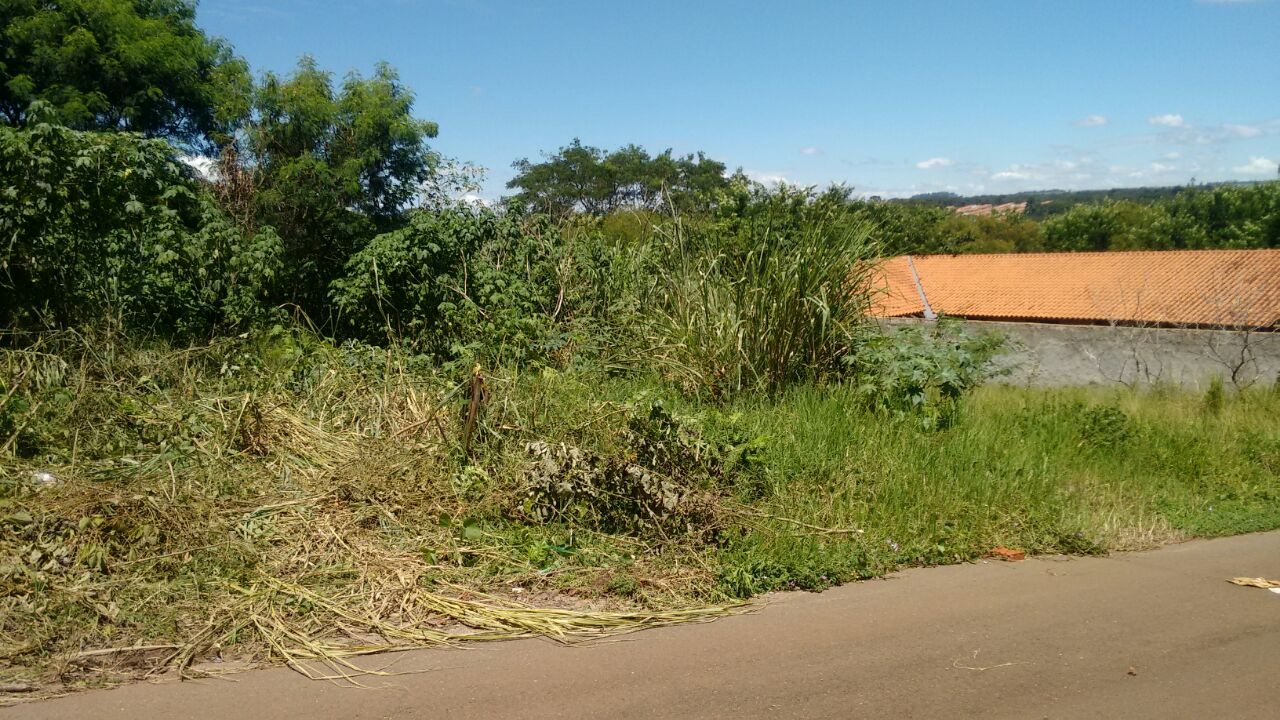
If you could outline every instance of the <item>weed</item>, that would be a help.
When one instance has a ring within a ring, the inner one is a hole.
[[[944,318],[934,323],[899,327],[892,333],[870,333],[855,353],[845,356],[844,362],[855,369],[859,396],[868,407],[900,417],[910,415],[918,418],[922,428],[928,430],[945,429],[956,420],[962,398],[994,374],[990,362],[1002,351],[1004,340],[999,335],[987,333],[970,336],[954,321]]]
[[[1119,408],[1111,406],[1090,406],[1081,410],[1080,417],[1080,445],[1098,448],[1113,448],[1124,444],[1131,438],[1132,428],[1128,416]]]
[[[625,597],[631,597],[637,594],[640,589],[640,585],[636,578],[628,574],[617,574],[610,579],[606,587],[606,592],[610,594]]]
[[[1222,379],[1220,375],[1214,375],[1211,379],[1209,386],[1205,393],[1203,406],[1206,413],[1213,415],[1219,414],[1222,410],[1224,403],[1224,387]]]

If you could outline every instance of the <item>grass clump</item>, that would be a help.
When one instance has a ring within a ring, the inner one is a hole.
[[[870,226],[848,221],[841,208],[818,202],[802,211],[807,217],[791,224],[776,217],[790,210],[787,196],[772,199],[762,216],[743,223],[732,242],[725,242],[714,227],[689,227],[679,222],[672,224],[664,241],[676,250],[659,272],[652,329],[663,369],[685,387],[719,398],[756,387],[775,392],[791,382],[830,374],[853,349],[857,330],[869,303],[875,249]]]

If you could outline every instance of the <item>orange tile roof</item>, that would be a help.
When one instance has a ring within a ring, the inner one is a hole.
[[[1266,250],[1215,250],[901,256],[883,261],[880,272],[884,291],[874,301],[872,314],[883,318],[922,315],[925,308],[910,268],[913,263],[930,308],[937,314],[984,319],[1016,319],[1053,322],[1105,322],[1244,327],[1280,327],[1280,249]]]
[[[1006,213],[1019,214],[1025,213],[1028,203],[1024,201],[1019,203],[989,204],[977,204],[960,206],[951,208],[955,214],[968,216],[987,216]]]

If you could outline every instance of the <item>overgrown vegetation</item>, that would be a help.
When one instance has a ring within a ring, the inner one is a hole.
[[[720,399],[687,394],[648,371],[509,369],[487,375],[483,411],[469,459],[464,450],[470,378],[402,351],[355,343],[335,346],[306,332],[279,329],[180,349],[61,331],[4,354],[0,438],[6,457],[0,477],[0,647],[11,678],[56,677],[72,685],[106,678],[86,648],[161,646],[132,659],[136,673],[177,665],[194,674],[214,670],[209,658],[335,658],[399,644],[447,643],[470,631],[487,638],[539,633],[569,636],[632,627],[648,618],[689,619],[669,608],[719,604],[773,589],[816,589],[910,565],[975,559],[999,544],[1040,552],[1089,553],[1144,547],[1180,537],[1250,531],[1280,526],[1280,432],[1269,419],[1280,409],[1280,396],[1270,389],[1200,398],[1176,392],[1137,393],[1127,390],[1029,390],[994,386],[957,394],[947,423],[921,422],[931,414],[867,395],[861,382],[792,385],[775,396],[751,391]],[[516,602],[566,603],[613,614],[525,613]],[[929,354],[941,368],[957,349],[945,342]],[[925,406],[947,397],[926,393]]]
[[[412,95],[388,66],[341,82],[305,58],[292,75],[252,81],[224,46],[201,37],[200,107],[141,108],[86,70],[71,87],[24,72],[0,100],[0,421],[0,677],[77,686],[172,668],[198,675],[223,659],[324,660],[343,673],[349,656],[385,648],[539,634],[569,639],[715,616],[760,591],[822,587],[911,565],[973,560],[1000,544],[1040,552],[1087,553],[1280,526],[1280,394],[1259,384],[1245,391],[1036,390],[985,386],[1000,338],[967,335],[947,322],[886,331],[866,319],[876,259],[895,252],[1275,246],[1277,184],[1198,191],[1157,206],[1083,206],[1039,224],[1021,217],[967,218],[919,205],[854,201],[848,189],[765,188],[709,159],[571,145],[542,163],[521,162],[514,201],[485,208],[452,201],[471,176],[426,146],[437,127],[412,115]],[[6,38],[40,25],[46,45],[131,37],[77,21],[83,4],[18,5],[3,19]],[[187,4],[104,2],[128,28],[162,15],[190,35]],[[218,148],[214,171],[198,179],[172,143]]]

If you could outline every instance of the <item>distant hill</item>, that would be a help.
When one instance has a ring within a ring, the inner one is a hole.
[[[1141,203],[1152,203],[1172,198],[1190,186],[1179,186],[1122,188],[1091,190],[1065,190],[1055,189],[1028,191],[1013,193],[966,196],[948,192],[938,192],[915,195],[908,199],[892,201],[902,203],[954,207],[991,205],[995,206],[1026,202],[1025,216],[1035,219],[1043,218],[1065,211],[1074,205],[1100,202],[1107,199],[1116,200],[1126,200]],[[1229,182],[1197,184],[1197,188],[1252,185],[1256,182]]]

